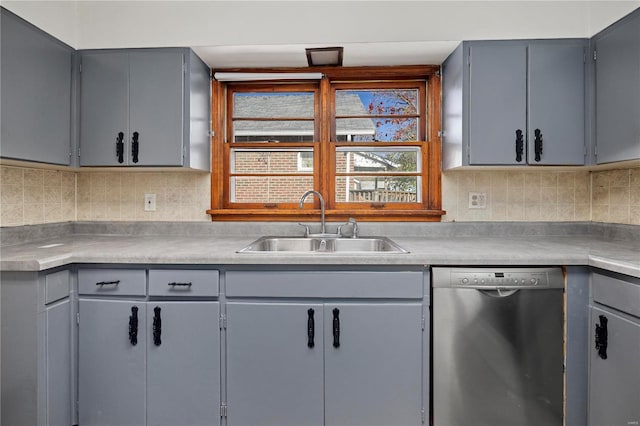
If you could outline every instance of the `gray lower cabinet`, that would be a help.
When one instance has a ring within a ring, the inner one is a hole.
[[[294,271],[284,272],[262,271],[231,271],[226,274],[227,291],[226,316],[226,407],[227,425],[422,425],[425,408],[428,414],[428,355],[428,340],[423,329],[425,313],[428,308],[423,300],[423,272]],[[261,300],[240,300],[252,293]],[[295,300],[287,299],[286,294],[295,294]]]
[[[598,164],[618,161],[640,159],[640,88],[640,8],[595,36],[593,42],[595,69],[596,111],[595,115],[596,127],[596,159]]]
[[[211,425],[220,423],[220,332],[219,327],[220,307],[218,301],[194,299],[194,296],[218,297],[218,271],[168,270],[149,270],[149,297],[146,288],[147,271],[143,269],[80,269],[79,274],[79,425],[135,426],[152,425]]]
[[[632,425],[640,423],[640,279],[612,274],[592,273],[591,286],[592,305],[590,309],[590,325],[589,410],[589,426]]]
[[[585,161],[585,57],[588,41],[581,39],[540,41],[478,41],[462,43],[443,64],[443,169],[471,165],[583,165]]]
[[[210,102],[209,69],[190,49],[182,48],[158,49],[90,50],[80,52],[81,63],[80,76],[81,83],[80,100],[80,166],[182,166],[209,171],[209,120]]]
[[[1,424],[6,425],[26,426],[47,425],[56,426],[73,424],[72,409],[73,405],[72,336],[72,320],[70,294],[70,273],[67,269],[44,272],[1,272],[2,285],[1,314],[2,333],[1,338],[2,361],[1,374]]]
[[[1,135],[2,145],[0,155],[6,158],[64,165],[69,165],[71,160],[72,100],[72,73],[73,59],[75,54],[73,49],[5,9],[1,8],[0,42],[1,46],[0,74],[2,95],[1,100]]]

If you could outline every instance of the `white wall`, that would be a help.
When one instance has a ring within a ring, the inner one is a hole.
[[[466,39],[580,37],[589,37],[640,5],[640,0],[622,1],[308,1],[42,1],[5,1],[2,5],[76,48],[179,46],[215,46],[319,43],[323,44],[377,42],[456,41]]]

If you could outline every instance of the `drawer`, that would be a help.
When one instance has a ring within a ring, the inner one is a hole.
[[[175,296],[198,297],[217,297],[219,294],[219,272],[216,270],[161,270],[149,270],[149,296]]]
[[[378,272],[354,271],[230,271],[225,274],[227,296],[234,297],[255,297],[350,298],[421,299],[423,295],[423,275],[422,271]]]
[[[592,301],[600,303],[629,314],[640,317],[640,279],[632,277],[616,276],[612,276],[596,273],[592,273],[591,288]]]
[[[83,295],[134,296],[146,296],[146,271],[143,269],[79,269],[78,274],[79,294]]]
[[[69,296],[70,288],[70,272],[67,270],[57,272],[46,275],[45,280],[45,304],[51,303]]]

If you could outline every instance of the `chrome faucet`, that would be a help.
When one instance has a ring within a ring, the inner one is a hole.
[[[304,201],[309,195],[314,194],[319,198],[321,206],[321,234],[326,234],[325,219],[325,204],[323,196],[318,192],[314,190],[307,190],[301,197],[299,203],[299,208],[303,209]],[[306,232],[308,233],[308,229]]]

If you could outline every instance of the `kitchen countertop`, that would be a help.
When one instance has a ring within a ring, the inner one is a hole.
[[[309,265],[493,265],[587,265],[633,276],[640,277],[640,240],[620,241],[592,235],[544,236],[506,236],[493,237],[481,236],[389,237],[411,253],[405,254],[351,254],[339,253],[314,254],[270,253],[263,254],[235,253],[260,235],[242,237],[157,235],[97,235],[73,234],[32,242],[2,246],[0,256],[0,269],[4,271],[38,271],[69,264],[116,264],[237,265],[286,264]]]

